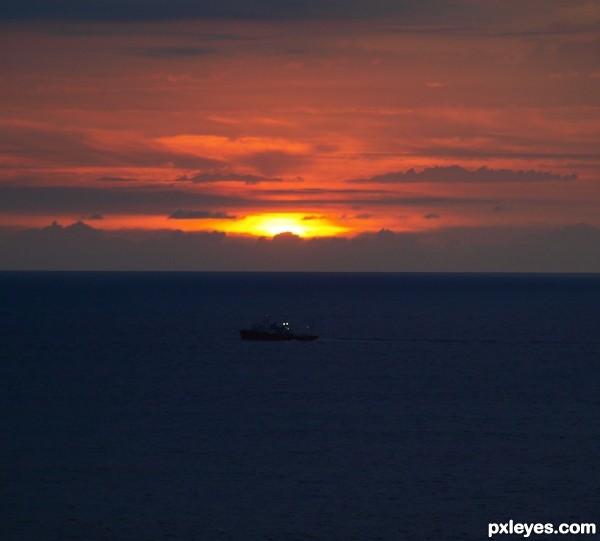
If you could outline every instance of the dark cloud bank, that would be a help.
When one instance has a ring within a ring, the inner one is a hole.
[[[222,233],[144,232],[108,232],[80,222],[66,227],[55,224],[45,228],[18,232],[3,232],[0,236],[0,270],[163,270],[202,271],[310,271],[411,272],[600,272],[600,229],[586,224],[574,225],[546,232],[510,234],[504,229],[456,230],[423,234],[396,233],[385,230],[352,238],[329,238],[301,239],[289,233],[279,235],[271,239],[228,236]]]
[[[230,215],[224,212],[215,212],[204,210],[197,210],[179,209],[169,215],[169,219],[179,219],[183,220],[194,219],[218,219],[229,220],[237,218],[235,215]]]
[[[427,27],[432,24],[439,24],[438,32],[458,23],[460,29],[466,24],[477,25],[515,20],[556,12],[573,4],[573,0],[529,0],[525,2],[511,2],[509,10],[504,2],[483,2],[479,0],[344,0],[304,0],[300,1],[258,0],[130,0],[126,2],[114,0],[1,0],[0,5],[0,21],[28,21],[32,20],[53,21],[91,21],[106,22],[191,20],[198,19],[270,20],[277,21],[336,20],[366,20],[375,18],[396,19]]]
[[[444,167],[440,166],[430,167],[418,172],[411,168],[404,172],[393,172],[377,175],[367,178],[361,178],[348,180],[349,183],[379,183],[386,184],[426,182],[433,183],[522,183],[556,181],[573,181],[578,179],[576,174],[562,175],[544,171],[530,170],[523,170],[495,169],[484,167],[474,170],[470,170],[454,165]]]
[[[456,12],[465,15],[475,11],[452,0],[430,0],[426,2],[419,0],[349,0],[342,2],[335,0],[308,0],[289,2],[278,0],[130,0],[126,2],[111,0],[63,0],[59,1],[41,0],[4,0],[0,5],[0,16],[8,20],[60,20],[77,21],[82,20],[105,21],[147,21],[189,19],[210,19],[287,20],[324,18],[361,19],[365,17],[382,16],[410,16],[418,19],[444,15],[448,16]]]

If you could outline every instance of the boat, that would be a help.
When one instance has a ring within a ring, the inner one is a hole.
[[[240,329],[240,335],[243,340],[283,341],[289,341],[293,340],[304,341],[312,341],[318,339],[317,335],[310,333],[297,333],[292,330],[288,322],[279,323],[269,320],[267,315],[263,321],[264,322],[253,325],[250,329]]]

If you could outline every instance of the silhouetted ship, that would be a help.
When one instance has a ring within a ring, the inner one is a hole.
[[[242,339],[247,340],[282,341],[298,340],[301,341],[309,341],[316,340],[319,336],[309,333],[297,333],[292,331],[288,322],[278,323],[269,321],[267,316],[263,322],[254,325],[249,329],[242,329],[239,331]]]

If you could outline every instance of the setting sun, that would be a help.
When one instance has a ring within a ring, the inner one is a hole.
[[[226,229],[230,232],[241,233],[252,234],[250,235],[272,237],[282,233],[290,233],[303,237],[332,236],[343,233],[348,231],[348,228],[338,225],[334,223],[324,216],[313,216],[300,213],[267,213],[269,214],[253,215],[248,216],[241,220],[236,222]]]
[[[307,226],[302,222],[302,218],[299,218],[294,215],[268,215],[263,216],[257,217],[253,226],[253,233],[262,235],[273,236],[285,232],[289,232],[299,236],[307,236]]]

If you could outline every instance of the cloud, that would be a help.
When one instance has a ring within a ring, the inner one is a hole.
[[[215,168],[223,165],[219,159],[189,153],[175,147],[167,147],[159,141],[146,139],[142,134],[127,132],[66,127],[35,122],[21,121],[0,121],[0,153],[6,156],[16,158],[24,165],[31,166],[33,174],[44,169],[58,166],[62,168],[103,166],[108,167],[154,167],[175,166],[196,169]],[[100,178],[104,181],[115,181],[117,177],[106,176]]]
[[[518,29],[526,22],[539,33],[540,27],[557,32],[566,28],[576,28],[597,19],[597,10],[573,7],[573,0],[530,0],[526,2],[510,2],[510,10],[505,7],[506,2],[482,2],[478,0],[386,0],[304,0],[300,2],[283,2],[279,0],[178,0],[130,0],[126,2],[115,0],[63,0],[59,1],[37,0],[3,0],[0,4],[0,20],[98,21],[102,22],[129,21],[207,20],[218,19],[285,21],[296,20],[301,21],[319,19],[361,20],[377,18],[383,18],[387,21],[395,20],[431,31],[431,25],[437,25],[434,30],[447,32],[469,30],[483,32],[485,27],[512,24]]]
[[[439,214],[435,213],[430,213],[423,216],[425,217],[423,218],[428,219],[438,219],[442,217]]]
[[[34,162],[38,164],[42,162],[53,164],[94,164],[104,157],[88,143],[82,133],[77,130],[26,122],[12,122],[8,121],[0,123],[0,149],[4,155],[19,157],[21,160]]]
[[[34,172],[44,167],[59,167],[63,168],[100,166],[107,167],[183,167],[190,170],[223,167],[219,157],[210,157],[197,152],[189,152],[176,144],[168,145],[160,138],[151,140],[143,134],[121,129],[104,129],[68,126],[68,120],[63,124],[56,124],[24,120],[0,120],[0,153],[15,160],[24,166],[29,166]],[[119,176],[108,174],[99,178],[103,181],[115,181]]]
[[[449,0],[436,0],[428,2],[429,5],[424,8],[419,0],[348,0],[343,3],[333,0],[304,0],[300,2],[282,2],[278,0],[256,0],[252,2],[245,0],[130,0],[126,2],[114,0],[92,0],[84,2],[80,0],[63,0],[59,2],[49,2],[45,0],[4,0],[1,5],[0,16],[7,20],[30,20],[41,19],[78,21],[83,20],[108,21],[143,21],[193,19],[297,20],[324,18],[360,19],[373,16],[436,17],[442,12],[448,13],[453,2]],[[467,12],[454,4],[454,11]]]
[[[254,185],[263,182],[284,182],[283,178],[275,177],[269,177],[247,174],[216,172],[207,172],[203,173],[198,173],[190,177],[186,175],[178,177],[176,181],[188,181],[201,184],[207,183],[228,182],[242,182],[248,185]]]
[[[264,204],[264,206],[294,208],[305,207],[308,202],[312,207],[328,208],[335,206],[351,204],[353,209],[358,209],[364,206],[379,206],[383,207],[396,206],[473,206],[498,204],[497,199],[472,197],[441,196],[421,195],[413,196],[399,195],[395,192],[390,190],[331,189],[311,188],[304,189],[270,190],[260,190],[260,194],[269,197],[277,197],[282,196],[287,199],[278,201],[271,199],[261,200],[255,199],[256,203]],[[370,218],[370,215],[362,214],[359,218],[364,219]],[[295,199],[290,198],[295,195]]]
[[[261,152],[257,152],[239,160],[242,164],[250,166],[268,176],[277,175],[291,171],[304,169],[312,163],[313,159],[309,155],[276,150],[268,150]]]
[[[259,178],[247,177],[251,182],[261,178],[277,178],[284,174],[288,175],[295,169],[304,169],[314,161],[313,145],[284,137],[271,137],[257,136],[237,137],[209,134],[181,134],[154,138],[153,142],[175,156],[174,161],[180,168],[184,166],[181,160],[187,156],[203,159],[209,158],[215,161],[187,168],[212,173],[223,173],[223,177],[217,175],[213,178],[225,181],[225,176],[233,174],[234,178],[242,176],[229,169],[231,163],[244,170],[251,169],[259,174]]]
[[[347,180],[348,183],[379,183],[383,184],[412,183],[426,182],[431,183],[520,183],[556,181],[573,181],[578,178],[576,174],[562,175],[544,171],[528,170],[492,169],[484,167],[474,170],[468,170],[457,165],[451,166],[439,166],[427,168],[419,172],[412,168],[404,172],[393,172],[377,175],[367,178],[360,178]]]
[[[127,182],[137,182],[138,180],[139,179],[128,177],[127,177],[105,176],[103,176],[96,179],[96,180],[100,182],[112,182],[116,183]]]
[[[101,215],[146,215],[170,216],[174,219],[199,219],[203,218],[234,219],[234,212],[297,212],[308,207],[313,211],[325,214],[336,208],[350,205],[357,210],[357,219],[369,219],[374,208],[407,207],[418,207],[433,211],[440,208],[475,207],[500,205],[501,201],[492,198],[433,196],[405,196],[378,190],[324,190],[291,190],[271,191],[247,190],[245,194],[228,195],[190,189],[175,189],[171,186],[150,185],[130,183],[87,187],[65,186],[27,186],[5,185],[0,184],[0,213],[5,212],[15,215],[78,216]],[[197,208],[202,212],[212,212],[213,216],[187,215],[182,213],[197,212]],[[225,215],[217,214],[225,207],[229,212]],[[305,210],[308,217],[311,211]]]
[[[0,270],[146,270],[297,271],[413,271],[460,272],[470,271],[489,272],[600,272],[600,228],[585,224],[576,224],[552,230],[540,231],[510,228],[448,229],[440,232],[418,233],[398,233],[388,230],[363,234],[353,238],[321,238],[305,239],[289,234],[278,235],[272,239],[229,236],[222,233],[194,233],[155,231],[139,238],[127,231],[106,232],[79,222],[65,228],[57,223],[41,229],[0,234]]]
[[[131,47],[126,50],[129,54],[146,57],[155,58],[171,59],[176,58],[192,58],[212,55],[217,53],[217,50],[211,47],[193,46],[166,46],[158,47]]]
[[[291,232],[283,232],[273,236],[270,242],[277,244],[283,244],[281,243],[288,244],[297,245],[303,242],[301,237]]]
[[[329,218],[325,215],[307,215],[302,218],[303,222],[304,221],[321,220]]]
[[[190,210],[180,209],[175,211],[169,215],[169,219],[181,219],[185,220],[194,219],[219,219],[228,220],[235,219],[236,216],[228,214],[224,212],[216,212],[204,210]]]
[[[17,214],[39,213],[60,215],[65,214],[85,215],[98,213],[105,214],[170,214],[173,208],[186,208],[192,205],[200,208],[245,207],[255,203],[242,197],[221,196],[214,194],[199,193],[160,187],[135,186],[83,187],[61,186],[0,186],[0,212],[4,211]]]

